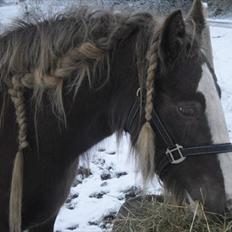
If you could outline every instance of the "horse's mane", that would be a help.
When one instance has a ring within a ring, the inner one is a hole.
[[[109,78],[110,60],[110,54],[117,46],[118,42],[127,38],[132,32],[137,31],[136,51],[134,55],[140,71],[139,75],[140,81],[144,79],[144,65],[149,38],[151,32],[150,28],[153,24],[152,15],[145,13],[129,14],[116,14],[112,12],[100,10],[94,12],[86,9],[76,9],[75,11],[64,13],[45,19],[18,20],[12,28],[0,35],[0,91],[5,92],[7,83],[15,76],[23,87],[27,87],[33,89],[33,94],[36,105],[40,105],[42,96],[46,92],[50,98],[54,110],[65,119],[65,114],[62,99],[62,92],[64,80],[70,89],[76,94],[84,79],[88,78],[90,88],[96,77],[105,79],[99,82],[105,84]],[[94,75],[103,71],[109,75]]]

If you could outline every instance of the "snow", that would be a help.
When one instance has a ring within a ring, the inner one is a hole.
[[[14,18],[20,16],[20,13],[18,5],[13,4],[11,5],[1,6],[0,10],[0,14],[1,24],[5,24],[3,25],[10,23],[13,17]]]
[[[115,215],[124,201],[125,199],[125,195],[132,187],[132,191],[139,192],[143,191],[141,178],[136,171],[132,157],[128,157],[130,149],[129,145],[129,137],[125,134],[120,144],[117,148],[116,138],[114,135],[106,139],[90,151],[91,155],[89,162],[89,167],[92,173],[92,175],[84,180],[81,184],[71,188],[71,195],[76,194],[80,196],[72,202],[74,209],[68,209],[66,204],[62,208],[56,222],[56,231],[66,231],[65,229],[69,227],[78,225],[77,229],[72,231],[103,231],[97,227],[96,229],[96,225],[88,225],[91,224],[96,224],[100,226],[105,226],[101,223],[103,218],[109,215]],[[152,193],[161,191],[159,185],[156,184],[154,186],[150,185],[153,189]],[[103,194],[102,198],[98,199],[95,197],[88,197],[99,194]],[[101,179],[101,175],[105,175],[107,179]]]
[[[82,172],[78,174],[70,191],[70,195],[60,211],[55,224],[55,232],[62,232],[70,231],[79,232],[100,232],[108,230],[110,225],[106,223],[107,220],[111,221],[126,198],[142,192],[157,193],[163,191],[156,179],[144,189],[139,173],[136,170],[133,156],[130,152],[129,137],[125,134],[118,147],[115,135],[106,139],[88,152],[89,156],[81,161]],[[226,28],[225,24],[232,22],[229,20],[221,20],[220,23],[226,22],[222,26],[215,24],[215,20],[208,20],[212,23],[211,30],[211,35],[214,57],[215,68],[219,83],[222,89],[222,101],[229,130],[231,140],[232,138],[232,47],[232,28]],[[0,25],[5,25],[9,24],[12,18],[19,17],[23,12],[19,5],[11,4],[0,7]]]
[[[232,52],[231,54],[232,46],[231,42],[232,40],[232,28],[212,27],[211,28],[211,34],[213,50],[215,70],[217,75],[218,81],[222,91],[222,102],[225,114],[226,119],[230,134],[230,139],[232,139],[232,83]]]

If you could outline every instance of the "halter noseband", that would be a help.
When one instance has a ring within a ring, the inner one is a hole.
[[[210,155],[214,155],[220,153],[227,153],[232,152],[232,144],[230,143],[213,144],[190,147],[185,147],[175,142],[175,139],[171,135],[165,125],[162,121],[155,109],[153,109],[152,114],[152,118],[150,122],[153,129],[157,137],[161,139],[165,147],[165,148],[161,150],[162,155],[161,159],[157,165],[156,164],[157,170],[157,174],[162,177],[166,168],[170,165],[176,165],[182,163],[186,158],[195,156]],[[139,113],[139,108],[140,104],[137,98],[130,110],[126,124],[126,131],[130,131],[135,121],[135,120]]]

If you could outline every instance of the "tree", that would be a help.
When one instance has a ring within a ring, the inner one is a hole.
[[[220,15],[222,14],[231,13],[232,9],[232,1],[230,0],[208,0],[208,3],[210,10],[214,16]]]

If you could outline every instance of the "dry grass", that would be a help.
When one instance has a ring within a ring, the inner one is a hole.
[[[195,209],[191,210],[189,206],[180,206],[157,202],[156,200],[146,200],[145,200],[126,203],[124,207],[120,211],[118,216],[115,220],[112,232],[228,232],[232,231],[232,221],[228,217],[224,217],[217,215],[209,213],[205,213],[201,204],[196,204]]]

